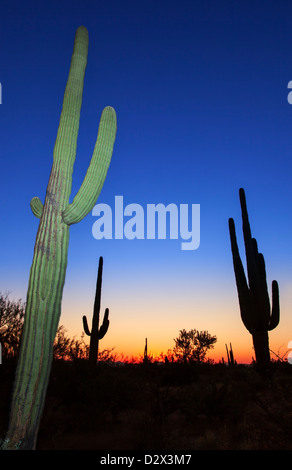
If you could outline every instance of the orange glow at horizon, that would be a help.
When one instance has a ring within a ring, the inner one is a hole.
[[[246,329],[241,321],[236,290],[233,278],[213,285],[211,290],[192,278],[183,279],[179,284],[175,278],[163,283],[145,276],[126,285],[112,278],[109,283],[105,274],[103,285],[101,309],[101,319],[107,306],[110,312],[110,324],[108,332],[100,342],[100,350],[111,349],[117,357],[138,358],[143,356],[146,337],[148,341],[148,354],[156,358],[172,350],[175,344],[174,340],[182,329],[190,330],[194,328],[200,331],[205,330],[218,338],[214,348],[208,351],[206,357],[218,362],[222,360],[227,361],[226,346],[231,343],[236,363],[251,364],[254,354],[251,335]],[[90,282],[82,281],[70,282],[70,289],[65,290],[60,325],[64,325],[70,337],[80,338],[83,331],[82,316],[86,315],[90,326],[91,324],[96,278],[93,276]],[[281,305],[280,324],[275,330],[269,332],[270,348],[275,354],[271,353],[271,358],[276,359],[275,353],[282,357],[288,349],[288,344],[292,339],[292,318],[290,312],[290,306],[292,302],[292,290],[290,286],[282,286],[280,294]],[[85,335],[84,339],[88,344],[89,338]],[[82,292],[82,298],[78,297],[78,292]]]

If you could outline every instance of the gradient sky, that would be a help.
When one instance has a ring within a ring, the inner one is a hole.
[[[118,130],[111,165],[98,202],[114,206],[115,195],[123,195],[125,205],[136,202],[146,209],[146,204],[200,204],[201,214],[200,247],[193,251],[181,251],[181,240],[97,240],[92,237],[92,227],[97,218],[90,214],[80,223],[71,227],[66,280],[60,324],[66,327],[70,336],[81,336],[83,313],[91,321],[99,255],[104,257],[102,308],[110,308],[110,330],[100,344],[101,349],[115,347],[115,352],[130,356],[142,353],[146,336],[150,352],[157,354],[172,347],[180,329],[207,330],[219,339],[209,357],[226,359],[225,344],[231,342],[237,362],[250,362],[253,354],[251,337],[241,322],[229,240],[228,217],[235,219],[239,245],[244,261],[238,189],[245,188],[252,233],[265,257],[269,290],[273,279],[279,280],[281,317],[279,328],[270,333],[270,347],[284,355],[292,336],[292,255],[291,244],[292,158],[292,106],[288,101],[288,83],[292,78],[292,5],[290,1],[158,0],[81,0],[19,1],[1,0],[0,34],[2,101],[0,106],[1,134],[0,154],[2,175],[0,189],[2,228],[0,234],[0,292],[9,292],[12,299],[25,298],[38,221],[31,213],[29,202],[34,195],[44,199],[52,162],[52,157],[76,29],[83,24],[89,31],[89,50],[83,97],[77,153],[73,177],[72,198],[80,187],[92,154],[102,108],[112,105],[117,112]]]

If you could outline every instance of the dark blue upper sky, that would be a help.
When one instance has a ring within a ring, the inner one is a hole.
[[[95,241],[90,232],[95,219],[90,215],[77,226],[72,226],[67,277],[77,278],[81,265],[95,284],[96,258],[102,254],[108,261],[109,269],[123,275],[121,282],[128,286],[140,276],[143,283],[146,275],[172,276],[182,282],[191,276],[212,289],[224,279],[230,280],[232,299],[236,297],[228,230],[228,217],[234,217],[241,244],[241,227],[238,188],[245,187],[253,234],[266,258],[269,279],[276,278],[291,289],[291,199],[291,146],[292,107],[287,100],[287,84],[292,78],[292,4],[290,0],[240,1],[192,0],[22,1],[2,0],[0,20],[0,81],[2,85],[2,103],[0,107],[1,142],[0,149],[2,175],[0,191],[2,227],[0,238],[1,262],[1,291],[8,290],[16,297],[25,295],[37,224],[29,208],[29,200],[37,194],[43,201],[52,162],[52,157],[76,29],[81,23],[87,27],[89,34],[89,48],[76,160],[74,167],[72,197],[78,190],[90,161],[102,108],[107,105],[113,106],[117,112],[118,129],[112,162],[99,201],[112,205],[115,195],[123,195],[125,203],[138,203],[146,207],[147,203],[201,204],[201,247],[193,252],[182,252],[178,241]]]

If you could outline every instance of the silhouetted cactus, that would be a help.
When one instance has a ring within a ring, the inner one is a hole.
[[[258,252],[257,242],[251,235],[245,196],[244,190],[240,188],[239,193],[241,206],[243,231],[246,255],[248,280],[247,281],[239,253],[236,236],[234,220],[230,217],[229,222],[229,228],[234,269],[238,293],[241,316],[243,323],[252,336],[257,365],[264,366],[270,363],[270,357],[268,331],[273,330],[278,325],[280,312],[279,303],[279,292],[277,280],[272,282],[272,308],[271,310],[266,278],[266,274],[265,263],[263,255]]]
[[[143,363],[146,364],[147,364],[149,360],[148,355],[147,340],[147,338],[145,338],[145,343],[144,352]]]
[[[88,33],[86,28],[82,26],[77,28],[68,79],[66,86],[58,131],[53,153],[53,162],[44,204],[37,198],[32,198],[31,207],[34,215],[40,219],[35,245],[27,295],[25,317],[20,352],[12,398],[10,420],[7,435],[1,447],[5,449],[35,449],[36,439],[45,399],[53,355],[53,345],[61,312],[61,303],[66,273],[70,225],[79,222],[92,210],[102,188],[111,159],[116,132],[116,115],[114,109],[110,107],[105,108],[102,114],[97,138],[91,161],[83,182],[73,201],[69,204],[72,182],[73,165],[75,160],[85,71],[87,61],[88,43]]]
[[[90,363],[95,365],[98,360],[98,352],[99,340],[103,338],[108,331],[109,323],[109,309],[106,307],[102,324],[99,328],[101,297],[102,279],[103,259],[101,256],[99,259],[98,275],[97,278],[95,299],[93,312],[92,325],[91,333],[88,326],[87,320],[85,314],[83,317],[83,324],[85,333],[90,337],[90,342],[89,359]]]
[[[235,362],[232,346],[231,342],[230,344],[230,348],[229,350],[227,344],[225,344],[226,348],[227,354],[228,365],[234,367],[232,366],[236,365],[236,360]]]

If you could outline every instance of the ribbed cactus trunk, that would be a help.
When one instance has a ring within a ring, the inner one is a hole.
[[[116,132],[116,117],[113,108],[105,108],[101,118],[98,135],[91,162],[81,187],[70,205],[69,198],[71,192],[73,167],[75,159],[85,70],[87,61],[88,35],[86,28],[82,26],[77,29],[68,80],[66,86],[58,131],[53,154],[53,163],[44,204],[37,198],[33,198],[31,202],[32,211],[40,220],[36,239],[27,295],[25,318],[12,400],[9,427],[6,437],[2,444],[2,449],[34,449],[46,395],[53,355],[53,345],[61,312],[61,303],[66,271],[69,236],[69,225],[78,222],[89,213],[96,201],[104,182],[111,158]]]
[[[258,365],[263,366],[269,365],[270,361],[269,335],[267,330],[262,330],[264,331],[253,331],[252,334],[253,345],[255,353],[255,360]]]

